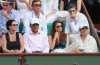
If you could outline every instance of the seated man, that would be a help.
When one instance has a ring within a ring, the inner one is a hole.
[[[2,4],[2,8],[4,9],[0,10],[0,35],[3,33],[9,32],[8,31],[6,28],[6,24],[7,20],[11,20],[12,19],[16,21],[18,25],[20,21],[20,15],[18,11],[13,9],[13,3],[14,5],[13,0],[2,0],[1,2]],[[17,31],[18,33],[18,28]]]
[[[33,0],[32,5],[33,10],[26,13],[24,19],[24,25],[25,33],[30,31],[31,30],[29,26],[30,24],[29,20],[31,19],[29,18],[36,18],[39,22],[39,31],[45,34],[47,34],[47,29],[46,18],[44,17],[45,16],[40,13],[41,11],[41,1],[39,0]]]
[[[66,18],[66,23],[65,32],[69,34],[78,34],[79,32],[79,26],[83,23],[87,24],[89,26],[88,20],[87,19],[85,15],[81,13],[77,12],[77,6],[73,4],[69,4],[69,7],[68,11],[69,13]]]
[[[25,48],[26,53],[49,53],[49,46],[48,39],[47,35],[44,34],[38,31],[39,27],[39,22],[32,18],[30,21],[30,25],[31,31],[27,33],[24,34],[24,42],[25,46],[24,44]]]

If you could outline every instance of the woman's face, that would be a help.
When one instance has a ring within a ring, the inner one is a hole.
[[[14,20],[11,25],[10,27],[9,25],[10,30],[16,31],[18,27],[18,25]]]
[[[57,23],[55,27],[55,29],[57,32],[61,32],[62,30],[62,24],[61,23]]]
[[[84,35],[88,34],[88,27],[84,26],[84,27],[80,29],[80,33]]]

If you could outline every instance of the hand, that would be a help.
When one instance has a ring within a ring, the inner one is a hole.
[[[20,53],[21,52],[17,49],[16,48],[14,52],[16,53]]]
[[[10,50],[10,53],[14,53],[14,50]]]
[[[5,10],[3,10],[2,13],[6,18],[8,16],[8,12]]]
[[[54,38],[56,39],[60,37],[59,36],[58,32],[55,32]]]
[[[71,19],[75,19],[76,15],[75,13],[74,13],[70,15],[71,17]]]
[[[78,49],[76,48],[74,48],[70,51],[73,53],[78,53]]]
[[[46,17],[46,19],[50,16],[48,15],[44,16]]]

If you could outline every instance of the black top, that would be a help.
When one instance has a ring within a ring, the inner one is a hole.
[[[67,1],[69,0],[63,0],[64,2],[64,10],[68,10],[68,6],[71,2],[72,3],[77,5],[77,0],[70,0],[70,2]]]
[[[16,49],[20,50],[20,46],[19,37],[19,33],[16,33],[16,41],[10,41],[9,34],[7,33],[4,35],[6,36],[7,44],[7,49],[11,50],[15,50]]]

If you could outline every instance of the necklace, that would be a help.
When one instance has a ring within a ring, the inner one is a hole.
[[[9,36],[13,36],[17,33],[15,32],[14,34],[10,34],[9,32]]]

